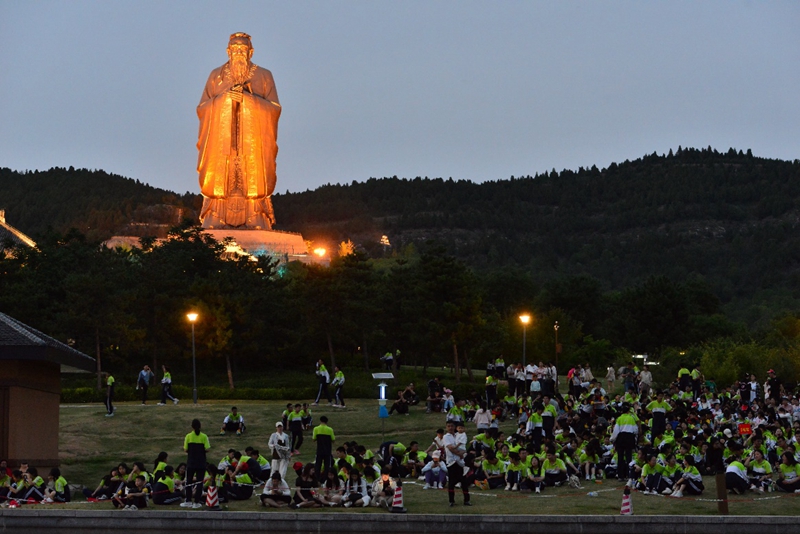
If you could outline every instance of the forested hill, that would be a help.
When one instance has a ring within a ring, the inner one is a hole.
[[[182,216],[194,217],[199,208],[200,197],[194,194],[179,195],[169,191],[152,187],[139,181],[98,170],[93,170],[55,167],[45,171],[16,172],[0,166],[0,209],[5,209],[7,222],[32,237],[43,234],[50,228],[62,233],[74,227],[92,239],[103,240],[123,230],[134,230],[130,226],[149,222],[151,230],[158,230],[158,226],[178,225]]]
[[[539,283],[560,275],[588,274],[602,281],[607,289],[623,288],[652,274],[664,274],[676,280],[704,277],[723,302],[746,299],[757,308],[762,301],[769,307],[793,308],[800,295],[800,227],[800,161],[767,160],[733,149],[726,152],[680,148],[666,155],[652,155],[600,169],[555,172],[481,183],[436,179],[371,179],[363,183],[324,186],[316,190],[276,197],[276,211],[281,222],[310,236],[339,240],[349,237],[375,252],[380,236],[386,233],[394,247],[431,238],[443,243],[458,256],[479,269],[516,265],[530,272]]]
[[[797,309],[800,298],[800,235],[800,161],[766,160],[738,150],[679,149],[666,155],[651,155],[599,169],[555,172],[482,183],[425,178],[403,179],[392,177],[345,185],[327,185],[312,191],[275,195],[274,202],[279,229],[300,231],[309,239],[331,245],[350,238],[376,257],[386,253],[379,244],[380,235],[387,234],[394,250],[433,238],[479,271],[514,265],[531,274],[538,283],[564,275],[588,274],[600,280],[606,289],[622,288],[653,274],[664,274],[675,280],[703,278],[724,303],[736,303],[739,318],[747,319],[748,309],[759,316],[765,307]],[[46,172],[21,174],[0,169],[0,208],[6,205],[8,222],[33,235],[47,224],[62,230],[65,225],[109,229],[147,204],[173,204],[198,210],[199,196],[180,196],[103,172],[54,169]]]

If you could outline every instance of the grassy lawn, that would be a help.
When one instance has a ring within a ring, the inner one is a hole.
[[[191,430],[190,421],[199,417],[211,442],[210,461],[217,463],[231,447],[242,450],[250,444],[265,454],[269,452],[267,441],[287,402],[237,401],[205,401],[195,406],[183,399],[179,405],[155,406],[155,401],[143,407],[137,403],[119,403],[116,417],[106,418],[103,405],[61,405],[60,456],[64,475],[70,483],[94,488],[102,476],[119,462],[143,461],[150,470],[157,455],[162,450],[170,453],[169,463],[175,466],[186,458],[182,450],[184,436]],[[456,498],[457,506],[451,509],[447,505],[446,491],[422,490],[422,484],[409,480],[405,485],[405,507],[413,513],[528,514],[619,514],[622,492],[618,481],[606,481],[602,484],[586,482],[583,491],[564,488],[548,488],[541,496],[500,491],[472,491],[473,508],[463,508],[460,492]],[[375,450],[382,440],[377,400],[352,400],[345,411],[323,405],[313,410],[315,424],[321,415],[327,415],[339,443],[353,440]],[[444,414],[426,414],[423,407],[413,407],[409,416],[394,415],[385,422],[386,439],[407,443],[416,439],[425,449],[430,443],[437,428],[443,427]],[[634,514],[695,515],[717,514],[717,503],[690,498],[678,499],[643,495],[633,492]],[[773,493],[764,495],[731,496],[729,506],[732,515],[797,515],[798,496]],[[234,403],[245,418],[248,431],[242,436],[217,436],[223,418]],[[247,511],[266,510],[254,499],[228,505],[229,510]],[[299,461],[314,461],[314,446],[308,431]],[[714,478],[706,478],[704,499],[714,499],[716,495]],[[80,504],[67,505],[76,508],[109,509],[110,503]],[[507,422],[502,429],[508,433],[515,429]],[[363,513],[384,513],[371,507]],[[589,491],[598,491],[598,497],[586,496]],[[474,435],[474,426],[468,425],[468,435]],[[354,511],[336,508],[324,511]]]

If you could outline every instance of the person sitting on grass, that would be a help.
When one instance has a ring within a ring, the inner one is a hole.
[[[293,501],[290,507],[294,509],[300,508],[317,507],[321,506],[315,495],[315,488],[320,487],[316,477],[315,466],[313,463],[309,463],[302,467],[302,471],[296,482],[296,489]]]
[[[249,451],[246,449],[247,456],[243,456],[240,461],[244,461],[247,466],[247,473],[256,485],[260,485],[269,478],[270,472],[269,464],[265,464],[268,466],[268,470],[263,470],[259,460],[261,456],[259,451],[248,446]]]
[[[395,411],[399,414],[409,415],[409,406],[407,401],[403,395],[403,391],[398,389],[397,394],[397,398],[392,405],[389,411],[389,415],[392,415]]]
[[[592,438],[583,450],[579,455],[580,468],[585,473],[585,480],[596,480],[596,476],[597,470],[603,451],[599,441],[597,438]]]
[[[639,482],[636,487],[646,495],[657,495],[667,488],[667,484],[664,479],[664,466],[658,463],[658,457],[654,454],[650,454],[647,458],[647,460],[642,468],[642,475],[639,479]]]
[[[381,506],[388,509],[391,505],[396,487],[396,483],[391,477],[391,469],[387,466],[382,469],[380,478],[373,483],[372,494],[372,506],[376,507]]]
[[[528,468],[528,476],[521,486],[521,491],[530,491],[532,488],[538,495],[545,486],[545,479],[542,470],[542,465],[540,459],[533,455],[530,458],[530,465]]]
[[[426,401],[427,406],[426,413],[438,413],[442,412],[443,408],[443,400],[441,391],[437,390],[431,392],[427,398]]]
[[[147,472],[143,462],[137,461],[133,462],[133,466],[130,473],[128,477],[129,480],[135,480],[136,477],[140,475],[144,477],[147,484],[151,484],[152,475]]]
[[[519,491],[521,482],[527,478],[528,474],[527,466],[521,462],[519,453],[515,452],[509,453],[510,462],[506,469],[506,473],[505,480],[506,484],[505,489],[507,491]]]
[[[236,470],[232,465],[226,468],[222,491],[224,492],[228,500],[246,500],[252,497],[253,493],[253,482],[247,472],[238,471],[238,464]]]
[[[566,465],[563,460],[557,458],[555,447],[554,445],[549,445],[546,453],[546,457],[542,465],[542,469],[544,472],[544,481],[546,486],[561,486],[568,478]]]
[[[53,489],[45,488],[45,502],[50,503],[63,503],[72,501],[69,488],[67,481],[61,474],[60,469],[56,468],[52,468],[48,477],[53,484]]]
[[[125,499],[127,509],[132,510],[136,510],[147,507],[149,496],[151,492],[146,481],[146,477],[142,475],[135,476],[133,487],[127,488]]]
[[[483,460],[480,464],[480,468],[475,478],[481,482],[480,487],[485,490],[503,487],[505,480],[506,468],[505,463],[499,460],[496,454],[493,450],[485,450]]]
[[[781,456],[781,462],[778,473],[779,479],[776,483],[779,490],[791,493],[800,493],[800,467],[792,450],[786,450]]]
[[[7,497],[12,481],[12,472],[10,469],[6,469],[5,466],[0,465],[0,504],[7,502]],[[5,464],[5,460],[1,463]]]
[[[146,508],[150,491],[146,484],[145,476],[139,475],[135,477],[132,487],[127,486],[123,489],[121,494],[112,499],[112,502],[115,507],[120,507],[126,510],[136,510]]]
[[[224,471],[227,467],[231,465],[235,465],[236,461],[235,459],[236,449],[230,448],[228,451],[227,455],[222,458],[216,467],[219,471],[224,473]]]
[[[321,505],[334,506],[338,506],[342,501],[344,489],[344,481],[339,477],[334,469],[332,469],[323,475],[322,493],[319,497]],[[349,477],[349,471],[353,469],[348,469],[348,479]]]
[[[415,390],[415,385],[412,381],[403,391],[403,398],[407,401],[408,405],[412,406],[416,406],[419,402],[419,396]]]
[[[154,461],[154,467],[153,471],[154,479],[157,480],[162,476],[167,465],[168,453],[162,450]]]
[[[684,496],[684,492],[690,495],[701,495],[704,490],[704,485],[699,471],[695,466],[694,457],[690,455],[684,456],[684,469],[681,478],[676,481],[671,497],[679,498]]]
[[[750,477],[751,489],[759,491],[763,493],[765,489],[771,482],[773,470],[769,462],[765,458],[762,450],[755,450],[751,457],[747,458],[744,464],[748,469]]]
[[[427,457],[419,450],[419,445],[417,441],[412,441],[402,460],[401,470],[402,478],[405,477],[416,478],[420,475],[420,471],[425,465],[423,460]]]
[[[237,407],[233,406],[229,414],[224,418],[222,427],[219,435],[224,435],[228,432],[236,432],[237,436],[242,434],[244,432],[245,428],[244,420],[242,415],[238,413]]]
[[[176,504],[183,501],[183,495],[175,490],[173,477],[174,471],[174,466],[167,465],[163,470],[163,474],[157,481],[153,489],[153,503],[159,505],[167,505]]]
[[[28,485],[28,489],[24,497],[25,499],[40,502],[44,500],[45,482],[43,478],[38,475],[38,470],[34,467],[29,467],[27,472],[23,474],[26,476],[26,484]]]
[[[358,471],[354,469],[349,472],[349,477],[344,487],[343,506],[347,508],[352,506],[361,507],[365,507],[369,505],[370,497],[366,482]]]
[[[84,496],[91,502],[99,500],[105,500],[111,498],[115,493],[119,485],[116,481],[118,474],[117,469],[113,469],[110,473],[104,476],[95,490],[93,491],[87,488],[82,489]]]
[[[260,498],[262,506],[276,508],[283,508],[288,507],[291,502],[291,491],[287,482],[281,478],[281,473],[276,469],[272,474],[270,479],[264,486],[262,494]]]
[[[743,449],[742,445],[731,439],[728,444],[728,448],[732,454],[727,460],[728,465],[726,469],[725,479],[727,491],[740,495],[745,493],[748,489],[750,485],[749,480],[745,466],[741,463],[740,459]]]
[[[29,488],[26,480],[25,473],[24,473],[18,469],[12,471],[10,484],[6,493],[6,498],[10,501],[12,500],[23,499]]]

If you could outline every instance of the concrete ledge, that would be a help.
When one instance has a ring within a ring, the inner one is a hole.
[[[266,531],[276,534],[323,532],[330,534],[375,532],[440,534],[447,531],[460,534],[489,532],[503,534],[526,533],[560,534],[564,533],[617,534],[800,534],[800,522],[797,517],[777,516],[610,516],[466,515],[449,514],[437,515],[373,513],[331,513],[239,512],[143,511],[139,512],[36,509],[1,509],[0,514],[0,532],[20,533],[71,532],[113,533],[142,531],[175,533],[182,532],[222,533],[241,531]]]

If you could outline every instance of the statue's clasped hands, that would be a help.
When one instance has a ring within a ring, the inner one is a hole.
[[[237,84],[227,91],[232,100],[236,102],[242,102],[243,98],[243,89],[242,85]]]

